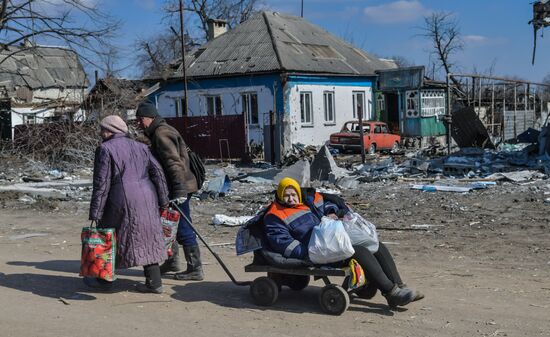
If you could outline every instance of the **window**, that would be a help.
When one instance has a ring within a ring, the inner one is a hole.
[[[257,93],[243,93],[241,99],[242,97],[242,110],[245,117],[247,121],[247,124],[253,125],[257,125],[259,123],[258,106]]]
[[[376,134],[382,133],[382,130],[381,125],[375,125],[374,132]]]
[[[207,114],[210,116],[221,116],[222,114],[222,105],[221,96],[217,95],[215,96],[206,96],[206,98]]]
[[[324,97],[324,110],[325,122],[330,123],[335,123],[334,101],[334,92],[325,91],[323,95]]]
[[[35,124],[36,122],[36,115],[32,114],[28,114],[30,115],[22,115],[23,117],[23,124]]]
[[[414,118],[419,117],[418,104],[418,92],[416,91],[407,91],[406,94],[406,113],[407,117],[412,118]]]
[[[364,105],[364,92],[353,92],[352,100],[353,102],[353,118],[359,118],[359,114],[361,114],[363,120],[364,119],[366,118],[365,114]]]
[[[175,116],[178,117],[188,116],[186,109],[185,108],[185,98],[181,97],[180,98],[176,98],[174,99],[175,105]]]
[[[380,112],[385,111],[386,108],[385,103],[385,95],[383,94],[379,94],[377,98],[377,111]]]
[[[386,125],[382,125],[381,128],[381,133],[388,133],[388,130]]]
[[[311,92],[301,92],[300,95],[300,101],[301,119],[301,123],[304,124],[313,124],[312,115],[312,96]]]
[[[421,110],[421,117],[430,117],[440,115],[444,115],[445,113],[446,102],[445,98],[445,94],[443,91],[430,90],[421,92],[421,103],[422,101]]]

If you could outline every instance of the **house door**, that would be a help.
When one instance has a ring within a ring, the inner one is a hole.
[[[398,95],[395,93],[387,93],[386,96],[387,120],[388,121],[384,121],[388,124],[389,131],[392,133],[399,133],[399,114]]]
[[[12,123],[11,119],[10,102],[8,101],[0,101],[0,140],[12,140],[12,127],[11,123]]]

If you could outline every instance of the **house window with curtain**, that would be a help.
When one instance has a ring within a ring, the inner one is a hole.
[[[259,125],[258,103],[257,94],[255,93],[244,93],[241,95],[242,101],[242,110],[245,117],[249,125]]]
[[[301,119],[301,123],[304,125],[313,125],[313,121],[312,112],[313,112],[312,105],[312,93],[310,92],[301,92],[300,95],[300,105]]]
[[[443,91],[431,90],[425,90],[427,91],[422,91],[421,96],[421,100],[422,104],[421,109],[421,117],[429,117],[441,115],[445,114],[446,103],[445,94]]]
[[[324,114],[325,122],[328,124],[334,124],[335,122],[335,115],[334,92],[330,91],[325,91],[323,95],[324,99]]]

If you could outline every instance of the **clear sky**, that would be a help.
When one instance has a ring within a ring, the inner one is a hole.
[[[458,22],[466,47],[456,55],[454,61],[460,66],[457,71],[469,73],[475,69],[486,71],[494,64],[494,76],[515,76],[539,83],[545,75],[550,74],[550,28],[544,29],[545,37],[537,39],[537,52],[535,66],[531,65],[531,59],[533,43],[533,31],[528,22],[532,17],[532,0],[402,0],[396,1],[374,0],[304,0],[304,18],[322,27],[333,34],[346,39],[362,49],[380,56],[388,57],[399,55],[419,65],[428,65],[430,44],[426,38],[419,36],[424,17],[434,11],[453,12]],[[106,10],[115,17],[123,21],[123,27],[119,36],[120,45],[126,47],[122,55],[127,64],[133,62],[133,44],[139,36],[149,37],[163,28],[162,0],[107,0],[104,4]],[[265,8],[299,16],[301,0],[260,0]],[[137,72],[135,67],[129,67],[122,74],[128,77],[135,77]]]

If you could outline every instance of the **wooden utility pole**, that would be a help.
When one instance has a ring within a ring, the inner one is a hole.
[[[304,16],[304,0],[302,0],[301,3],[301,18],[305,17]]]
[[[182,58],[182,69],[184,85],[184,93],[185,97],[184,102],[184,106],[182,106],[183,113],[181,114],[184,116],[188,116],[188,89],[186,71],[185,51],[184,30],[184,19],[183,4],[183,0],[179,0],[179,4],[180,26],[181,52]]]

